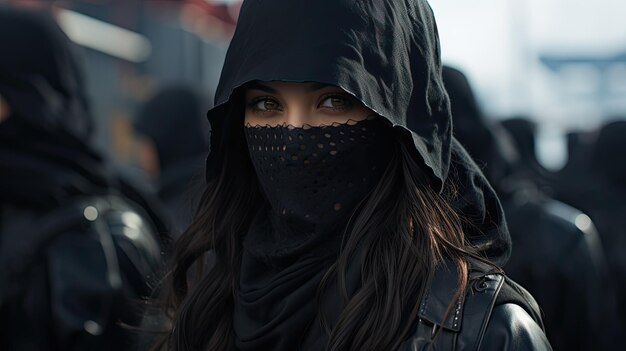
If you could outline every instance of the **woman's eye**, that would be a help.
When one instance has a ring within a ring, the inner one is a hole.
[[[277,101],[269,99],[262,99],[256,101],[252,103],[252,107],[256,110],[263,111],[272,111],[279,110],[280,106]]]
[[[339,110],[347,108],[351,105],[351,102],[346,97],[338,96],[331,96],[326,98],[325,98],[320,105],[320,107],[335,109]]]

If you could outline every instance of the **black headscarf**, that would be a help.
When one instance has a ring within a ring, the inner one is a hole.
[[[518,155],[510,136],[498,123],[490,123],[481,111],[473,91],[465,74],[454,68],[444,65],[442,73],[443,80],[451,101],[451,109],[454,126],[454,135],[467,150],[480,167],[491,183],[498,189],[499,182],[513,174]]]
[[[618,188],[622,191],[626,189],[626,164],[621,157],[621,153],[617,150],[623,150],[626,145],[626,121],[614,121],[605,125],[600,129],[593,149],[592,164],[593,171],[610,181],[612,187]]]
[[[142,108],[134,124],[137,132],[150,138],[154,143],[157,150],[160,168],[162,172],[167,172],[176,167],[177,163],[193,158],[201,154],[206,155],[209,147],[208,130],[203,110],[204,106],[195,92],[189,88],[172,86],[162,89],[149,100]],[[180,141],[183,136],[185,142]]]
[[[436,26],[431,9],[425,0],[376,1],[319,0],[315,1],[267,0],[244,2],[234,37],[230,45],[216,94],[215,107],[207,113],[212,126],[211,151],[207,160],[207,179],[212,181],[223,163],[224,151],[228,146],[226,135],[227,116],[231,110],[235,91],[246,83],[257,80],[266,81],[319,82],[338,86],[350,93],[379,115],[388,120],[396,135],[408,144],[430,180],[430,186],[448,196],[450,202],[473,223],[466,228],[468,240],[482,253],[502,265],[509,255],[510,240],[499,201],[483,175],[460,145],[453,139],[448,98],[442,82],[439,41]],[[240,318],[249,324],[241,325],[235,323],[236,345],[241,349],[259,349],[271,344],[282,345],[282,349],[296,349],[285,340],[299,334],[314,316],[284,314],[293,306],[315,312],[315,300],[301,295],[312,296],[327,265],[308,257],[280,270],[261,270],[255,265],[255,275],[242,268],[239,291],[235,320],[243,314],[256,315],[258,319]],[[459,191],[451,196],[445,190],[454,181]],[[349,279],[359,279],[357,269],[350,273]]]
[[[0,94],[9,107],[10,114],[6,120],[0,123],[0,196],[1,202],[45,209],[58,205],[67,198],[79,194],[93,194],[108,188],[105,166],[101,158],[89,145],[92,127],[83,87],[83,80],[71,51],[70,42],[48,13],[0,7],[0,41],[5,51],[0,57]]]

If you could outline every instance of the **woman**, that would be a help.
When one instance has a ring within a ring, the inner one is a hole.
[[[216,95],[216,107],[209,112],[212,150],[207,161],[207,188],[194,221],[178,242],[165,308],[172,322],[164,342],[171,350],[416,350],[430,347],[441,350],[498,349],[549,349],[533,299],[518,286],[504,278],[495,265],[505,263],[509,250],[509,238],[497,198],[468,156],[451,136],[449,104],[441,79],[438,39],[432,13],[425,1],[312,1],[272,0],[244,2],[236,32],[229,49]]]

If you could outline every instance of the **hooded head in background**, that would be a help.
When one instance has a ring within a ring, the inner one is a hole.
[[[454,125],[454,135],[469,152],[497,191],[500,192],[501,182],[515,173],[519,156],[510,135],[497,123],[490,123],[481,111],[473,91],[465,74],[457,69],[444,65],[442,77],[451,100],[451,109]]]
[[[626,188],[626,165],[615,152],[617,150],[623,150],[626,145],[625,139],[626,133],[626,121],[613,121],[601,127],[598,134],[595,144],[593,148],[592,161],[593,170],[602,177],[603,177],[611,183],[611,186],[622,191]]]
[[[202,181],[202,175],[209,146],[209,130],[202,101],[193,89],[182,86],[168,86],[157,92],[141,109],[134,123],[135,132],[140,136],[138,148],[140,152],[139,159],[142,168],[154,177],[158,197],[167,206],[171,221],[176,227],[173,231],[178,234],[188,226],[192,215],[195,200],[195,194],[202,193],[198,189]]]
[[[202,102],[198,95],[190,88],[179,86],[169,86],[157,92],[142,108],[134,123],[134,127],[137,133],[148,138],[153,142],[158,159],[159,177],[165,176],[190,158],[195,158],[201,154],[204,159],[209,148],[208,133]],[[185,137],[185,143],[180,142],[181,137]]]
[[[92,124],[84,91],[83,79],[68,39],[48,13],[0,7],[0,40],[7,53],[0,55],[0,95],[8,107],[9,114],[0,122],[0,166],[3,170],[0,176],[0,194],[3,202],[45,208],[57,205],[72,195],[96,193],[108,187],[103,159],[91,147]]]

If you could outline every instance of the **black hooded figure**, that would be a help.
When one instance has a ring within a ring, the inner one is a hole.
[[[201,99],[192,89],[181,86],[171,86],[158,91],[142,108],[134,124],[135,131],[139,135],[142,151],[152,154],[143,156],[149,160],[156,160],[156,165],[143,165],[143,167],[153,172],[152,177],[158,197],[167,208],[170,219],[170,224],[174,226],[172,233],[176,236],[189,225],[196,200],[196,194],[202,190],[204,168],[209,147],[208,129]],[[183,137],[185,142],[180,142]]]
[[[622,249],[626,246],[626,219],[624,215],[626,211],[626,165],[618,150],[623,150],[626,146],[626,121],[618,120],[606,124],[600,128],[596,141],[593,146],[591,165],[592,181],[581,188],[586,188],[595,192],[591,197],[582,197],[578,194],[580,202],[585,203],[592,217],[597,224],[600,235],[617,288],[617,293],[620,298],[618,313],[622,317],[620,329],[623,334],[626,330],[626,263],[626,258]]]
[[[215,107],[207,113],[212,128],[211,151],[207,160],[207,188],[194,221],[178,242],[163,307],[172,321],[160,345],[177,350],[423,350],[550,350],[535,301],[526,291],[503,275],[497,266],[506,263],[511,243],[498,198],[478,169],[452,135],[448,98],[442,82],[438,36],[432,12],[426,0],[244,1],[235,34],[230,45],[215,98]]]
[[[137,309],[138,299],[151,293],[149,278],[157,273],[161,258],[161,242],[156,230],[163,227],[149,209],[130,200],[121,193],[129,187],[117,181],[112,171],[90,144],[92,127],[82,81],[69,41],[48,13],[0,7],[0,40],[3,50],[0,56],[0,98],[3,103],[0,124],[0,350],[126,350],[133,345],[132,334],[119,323],[138,324],[142,313]]]
[[[587,216],[580,211],[545,195],[519,171],[518,155],[508,133],[495,122],[491,125],[482,114],[468,80],[462,72],[451,67],[443,66],[443,79],[451,101],[451,108],[454,124],[454,134],[483,169],[484,173],[497,192],[502,202],[513,244],[513,249],[509,261],[504,267],[507,274],[526,288],[536,297],[542,309],[547,335],[552,346],[557,350],[590,349],[617,349],[615,336],[618,317],[615,311],[615,294],[598,234]],[[562,318],[566,310],[569,318]]]
[[[536,147],[537,131],[537,127],[536,123],[526,116],[517,116],[505,120],[500,123],[504,127],[512,138],[518,154],[518,164],[525,166],[518,169],[519,176],[524,177],[540,187],[543,192],[553,193],[551,186],[554,182],[555,175],[541,164],[537,158]]]
[[[583,209],[590,215],[597,227],[616,287],[619,307],[618,312],[621,320],[620,327],[622,334],[626,331],[626,301],[624,297],[626,293],[626,256],[622,250],[626,245],[626,218],[624,214],[626,210],[626,204],[624,200],[626,193],[626,168],[621,152],[626,146],[626,122],[622,120],[616,120],[604,125],[592,134],[588,135],[586,139],[592,139],[595,133],[595,141],[581,147],[588,148],[580,161],[581,170],[573,175],[575,169],[570,169],[562,174],[562,178],[554,186],[559,197],[565,201]]]

